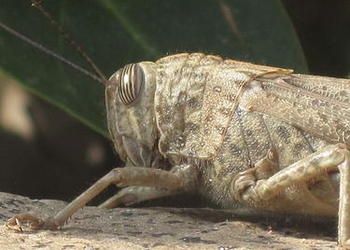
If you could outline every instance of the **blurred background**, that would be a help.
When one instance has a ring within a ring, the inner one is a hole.
[[[340,77],[350,77],[350,0],[272,1],[170,1],[175,3],[162,3],[158,1],[100,1],[105,5],[91,0],[78,3],[63,1],[59,4],[52,1],[41,1],[53,17],[65,27],[109,75],[123,64],[141,60],[153,60],[164,55],[185,51],[201,51],[232,58],[283,67],[295,68],[297,72]],[[112,168],[122,165],[114,151],[112,143],[108,138],[104,121],[103,100],[103,89],[80,74],[58,63],[1,30],[0,37],[0,191],[25,195],[34,198],[49,198],[71,200]],[[30,7],[29,1],[0,0],[0,21],[5,23],[74,61],[86,65],[64,41],[35,8]],[[115,191],[112,187],[103,197]],[[105,18],[112,19],[107,24]]]

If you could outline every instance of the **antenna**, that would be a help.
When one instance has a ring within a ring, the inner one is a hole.
[[[39,2],[35,0],[31,0],[33,6],[40,10],[40,11],[46,18],[50,20],[51,25],[53,25],[64,38],[65,40],[69,42],[72,47],[74,47],[79,54],[94,70],[95,74],[84,68],[72,62],[48,48],[11,28],[0,21],[0,27],[6,31],[48,55],[64,63],[78,71],[86,75],[104,85],[107,85],[108,81],[105,76],[99,68],[95,65],[93,61],[82,49],[68,33],[64,31],[64,30],[51,16],[43,7]]]
[[[107,82],[107,80],[105,76],[102,72],[88,55],[84,51],[81,47],[69,33],[65,31],[61,25],[56,21],[54,19],[50,14],[41,4],[42,1],[32,0],[30,0],[32,4],[32,6],[36,8],[42,13],[44,17],[48,19],[51,24],[64,38],[79,54],[91,67],[98,76],[106,82]]]
[[[85,69],[78,65],[66,59],[62,56],[56,53],[39,43],[34,41],[22,34],[9,27],[0,21],[0,27],[4,29],[6,31],[20,39],[38,49],[50,56],[70,66],[76,70],[84,74],[101,83],[105,86],[106,82],[98,76]]]

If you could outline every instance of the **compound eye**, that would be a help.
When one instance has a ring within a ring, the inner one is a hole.
[[[136,64],[130,64],[122,68],[119,78],[118,85],[118,94],[121,101],[126,105],[131,103],[135,101],[140,94],[141,88],[144,82],[144,74],[143,70],[140,65]]]

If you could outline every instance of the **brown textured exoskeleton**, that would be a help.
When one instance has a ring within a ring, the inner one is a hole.
[[[8,226],[15,226],[24,221],[29,221],[33,227],[55,229],[61,227],[75,211],[82,207],[109,185],[113,184],[125,188],[100,206],[108,208],[186,192],[197,192],[227,209],[242,206],[263,210],[322,215],[337,215],[339,210],[339,243],[350,247],[350,209],[349,205],[350,183],[349,167],[350,125],[350,80],[308,75],[293,74],[291,70],[251,64],[198,53],[170,55],[155,62],[142,62],[128,65],[114,73],[106,86],[106,102],[109,130],[117,152],[125,162],[125,168],[115,168],[73,201],[53,218],[42,220],[27,214],[18,215],[8,221]]]

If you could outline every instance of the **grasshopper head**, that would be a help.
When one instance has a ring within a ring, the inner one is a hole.
[[[148,167],[154,164],[155,159],[159,159],[159,154],[157,148],[157,131],[154,108],[154,97],[156,85],[156,64],[149,62],[141,62],[127,65],[120,69],[112,75],[106,88],[106,95],[107,117],[109,130],[117,152],[124,162],[135,166],[144,167]]]

